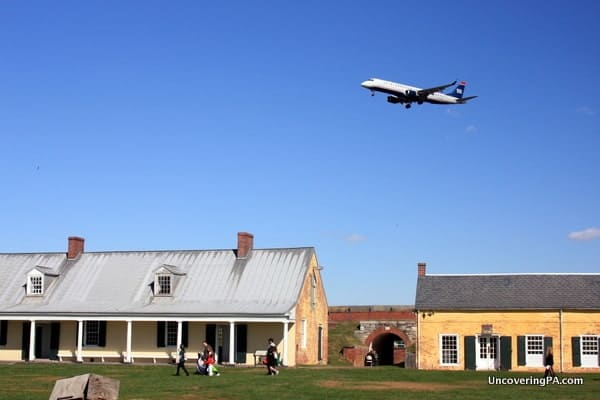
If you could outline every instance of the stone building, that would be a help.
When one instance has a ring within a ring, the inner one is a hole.
[[[253,365],[258,354],[265,351],[268,337],[274,338],[286,365],[327,363],[327,301],[315,249],[311,247],[264,249],[254,249],[254,235],[240,231],[236,248],[220,250],[177,250],[85,252],[83,237],[69,237],[67,251],[54,253],[0,254],[0,361],[11,361],[45,359],[100,362],[111,359],[127,363],[142,362],[169,362],[177,357],[176,347],[183,343],[188,349],[188,358],[193,359],[205,339],[214,346],[220,363]]]
[[[331,328],[341,322],[352,322],[357,324],[354,334],[360,341],[362,345],[343,349],[344,357],[357,366],[363,365],[365,355],[372,349],[377,355],[377,362],[381,365],[399,365],[403,366],[406,360],[406,352],[411,349],[416,340],[416,322],[413,306],[370,305],[372,306],[329,306],[329,324]]]
[[[418,323],[417,344],[417,365],[419,369],[460,370],[465,369],[488,370],[511,370],[540,374],[544,369],[544,357],[549,348],[553,349],[554,369],[558,372],[600,372],[600,274],[594,273],[582,274],[571,273],[559,274],[481,274],[445,275],[427,274],[426,264],[420,264],[418,270],[418,280],[415,305]]]

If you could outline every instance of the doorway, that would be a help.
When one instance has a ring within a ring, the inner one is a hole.
[[[403,366],[405,359],[405,344],[402,338],[393,333],[384,333],[375,338],[372,344],[373,349],[376,353],[376,363],[379,365],[398,365]]]
[[[39,322],[35,324],[34,357],[42,359],[58,359],[58,351],[60,340],[60,322]],[[22,360],[30,360],[29,350],[30,346],[30,340],[31,322],[26,321],[23,323],[22,338]]]
[[[476,370],[496,370],[500,368],[500,359],[499,355],[500,345],[500,341],[498,336],[478,336],[476,342]]]

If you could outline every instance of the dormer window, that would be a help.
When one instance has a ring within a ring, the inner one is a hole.
[[[174,296],[178,283],[183,276],[185,276],[185,272],[181,271],[178,267],[172,265],[164,264],[155,270],[154,270],[153,293],[154,297],[167,297]]]
[[[56,272],[49,268],[38,265],[27,273],[26,282],[26,296],[38,297],[43,296],[51,285],[54,279],[59,276]]]
[[[156,279],[156,295],[163,296],[170,296],[172,293],[172,288],[171,281],[172,283],[172,278],[171,274],[157,274]]]
[[[43,295],[44,283],[44,275],[37,271],[33,271],[28,275],[27,286],[27,295]]]

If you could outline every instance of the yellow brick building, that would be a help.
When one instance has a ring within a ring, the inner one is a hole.
[[[555,372],[600,372],[600,274],[516,274],[494,275],[426,275],[426,265],[420,263],[415,306],[417,317],[417,367],[421,369],[446,369],[509,370],[539,372],[544,371],[544,357],[548,346],[553,349]]]
[[[215,348],[220,364],[254,364],[267,347],[267,339],[273,337],[285,365],[327,363],[328,306],[315,249],[311,247],[272,249],[255,249],[253,234],[239,232],[237,249],[218,250],[84,252],[84,238],[69,237],[67,253],[0,254],[0,361],[11,361],[45,359],[100,362],[110,359],[128,363],[141,362],[171,362],[176,358],[178,344],[185,344],[190,361],[203,348],[202,343],[205,339]]]

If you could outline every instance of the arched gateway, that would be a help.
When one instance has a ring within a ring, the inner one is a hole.
[[[382,326],[371,332],[365,341],[365,345],[376,352],[377,356],[377,361],[379,365],[395,365],[404,366],[406,348],[412,344],[406,333],[396,328],[387,326]]]
[[[370,306],[329,306],[329,321],[330,327],[335,327],[338,323],[351,322],[356,323],[354,335],[363,345],[358,346],[351,344],[341,350],[345,358],[355,366],[364,366],[364,358],[369,350],[374,350],[377,354],[377,363],[381,365],[395,365],[404,366],[407,350],[416,340],[416,319],[413,306],[406,306],[372,305]],[[329,332],[335,334],[335,329]]]

